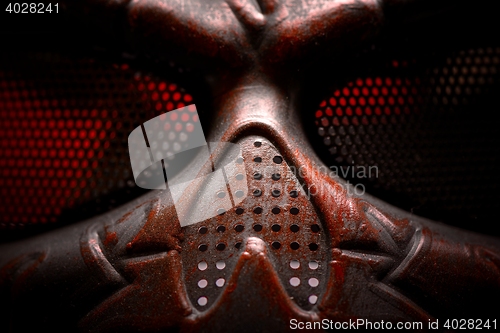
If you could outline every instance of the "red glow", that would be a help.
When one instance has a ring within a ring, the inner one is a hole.
[[[0,191],[2,198],[0,204],[0,229],[17,227],[21,223],[41,223],[56,222],[59,215],[65,211],[92,199],[93,191],[102,191],[102,180],[109,182],[102,170],[110,167],[109,156],[116,156],[113,150],[127,141],[127,135],[138,123],[122,123],[121,119],[129,113],[136,113],[137,109],[132,110],[122,104],[115,104],[115,100],[101,100],[94,96],[84,100],[62,99],[53,93],[61,88],[48,86],[40,87],[35,83],[16,79],[6,82],[3,76],[0,81]],[[113,66],[117,71],[121,71],[118,77],[130,79],[125,85],[127,98],[134,98],[145,114],[143,122],[161,113],[193,103],[192,95],[185,93],[176,85],[134,72],[127,64]],[[178,132],[186,131],[188,134],[194,130],[194,123],[199,121],[195,115],[185,113],[178,117],[173,114],[169,116],[180,122],[172,124],[166,122],[165,127],[171,126]],[[123,162],[125,166],[128,161],[126,154]],[[53,74],[67,76],[67,72]],[[191,106],[188,110],[194,112],[195,108]]]

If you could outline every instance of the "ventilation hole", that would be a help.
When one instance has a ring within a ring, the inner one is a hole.
[[[226,194],[225,192],[220,192],[216,195],[220,198],[224,198]]]
[[[290,230],[295,233],[299,231],[300,229],[300,227],[298,225],[294,224],[290,226]]]
[[[293,215],[297,215],[299,213],[299,209],[295,207],[293,207],[290,209],[290,213]]]
[[[261,207],[257,207],[255,208],[254,208],[253,212],[256,214],[261,214],[263,210]]]
[[[298,192],[297,190],[294,190],[290,191],[289,195],[293,198],[299,197],[298,196]]]
[[[280,173],[275,173],[272,175],[272,179],[276,181],[280,179],[281,177]]]
[[[221,225],[219,226],[218,226],[216,230],[219,232],[225,232],[226,228],[225,226]]]
[[[235,196],[238,198],[240,198],[244,196],[244,191],[240,190],[238,190],[235,192]]]
[[[275,225],[272,225],[271,230],[272,228],[272,231],[276,232],[280,231],[281,227],[281,226],[277,224],[273,224]]]
[[[208,248],[209,247],[205,244],[200,244],[202,245],[199,245],[198,249],[202,252],[206,251]]]
[[[283,160],[284,159],[280,156],[276,156],[273,158],[273,162],[277,164],[281,164]]]
[[[279,197],[281,193],[280,190],[276,189],[272,190],[272,196],[275,197]]]
[[[292,277],[289,281],[291,286],[292,285],[294,287],[296,287],[300,285],[300,279],[296,277]]]
[[[308,284],[312,287],[317,287],[319,284],[319,280],[316,278],[311,278],[308,280]]]
[[[255,157],[254,159],[254,163],[255,162],[259,163],[262,162],[262,158],[260,157]]]
[[[256,189],[253,191],[253,195],[256,197],[258,197],[262,195],[262,191],[260,189]]]
[[[241,174],[237,174],[235,178],[236,178],[236,180],[240,181],[244,179],[244,175],[240,173]]]
[[[238,224],[234,226],[235,231],[238,232],[242,232],[244,230],[244,226],[242,224]]]
[[[219,215],[222,215],[226,212],[225,209],[221,208],[220,207],[217,211],[218,216]]]
[[[310,295],[308,299],[310,304],[316,304],[316,303],[318,299],[319,298],[315,295]]]
[[[318,269],[319,265],[319,263],[315,261],[310,261],[308,265],[311,270],[315,270]]]
[[[244,210],[243,208],[239,207],[235,209],[236,213],[236,214],[240,215],[243,214]]]
[[[291,260],[290,263],[290,267],[293,269],[298,269],[300,266],[300,262],[297,260]]]
[[[253,175],[254,179],[258,180],[262,179],[262,174],[258,173],[256,173]]]
[[[259,224],[255,224],[253,227],[254,231],[259,232],[261,231],[263,227],[261,227],[263,226]]]
[[[276,249],[279,249],[281,247],[281,243],[277,241],[276,241],[272,243],[272,247]]]
[[[198,229],[198,230],[200,234],[206,234],[208,230],[208,228],[203,226]]]
[[[226,266],[225,262],[223,261],[220,261],[216,262],[216,268],[220,270],[224,269]]]
[[[236,161],[237,164],[242,164],[244,160],[243,159],[242,157],[238,157]]]
[[[262,143],[263,142],[257,141],[255,141],[254,144],[255,147],[261,147]]]
[[[215,283],[217,287],[223,287],[225,283],[225,279],[221,278],[217,279]]]
[[[277,214],[279,214],[281,211],[279,207],[275,207],[272,209],[272,213]]]
[[[204,261],[202,261],[198,263],[198,269],[201,271],[203,271],[207,269],[208,268],[208,264]]]
[[[312,244],[309,244],[309,249],[312,251],[316,251],[318,248],[318,244],[314,243],[310,243]]]
[[[198,287],[203,289],[204,288],[208,285],[208,281],[206,279],[202,279],[198,281]]]
[[[220,243],[216,245],[216,249],[220,251],[223,251],[225,249],[226,245],[224,243]]]
[[[319,232],[320,230],[320,228],[318,224],[315,224],[311,225],[311,231],[315,233]]]
[[[300,246],[299,243],[295,242],[293,242],[290,244],[290,248],[293,250],[297,250]]]
[[[240,249],[242,244],[241,242],[237,242],[236,244],[235,242],[235,247],[236,249]]]
[[[198,298],[198,300],[197,301],[200,306],[205,306],[208,302],[208,301],[207,297],[201,296],[203,297]]]

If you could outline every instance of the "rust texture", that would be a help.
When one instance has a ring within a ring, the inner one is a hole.
[[[205,131],[207,142],[223,141],[239,143],[250,191],[243,202],[209,220],[181,229],[169,191],[155,191],[101,217],[33,238],[0,246],[0,301],[12,316],[5,319],[13,331],[22,331],[34,324],[63,331],[76,330],[93,332],[130,331],[288,331],[290,319],[309,321],[353,319],[427,321],[434,318],[476,318],[494,313],[488,302],[500,296],[500,241],[415,217],[368,196],[351,195],[343,181],[322,172],[322,163],[312,151],[299,120],[297,94],[301,86],[291,70],[295,64],[344,50],[376,33],[384,22],[384,15],[394,7],[403,14],[406,1],[281,1],[277,0],[185,1],[95,1],[64,2],[64,10],[78,15],[109,18],[126,22],[124,34],[139,44],[164,53],[173,45],[190,55],[219,63],[213,87],[212,124]],[[199,188],[188,188],[182,197],[185,209],[196,209],[196,202],[191,202]],[[218,192],[204,206],[217,211]],[[221,148],[214,151],[212,161],[216,164],[226,152]],[[199,159],[192,162],[205,165],[204,172],[208,172],[206,162]]]

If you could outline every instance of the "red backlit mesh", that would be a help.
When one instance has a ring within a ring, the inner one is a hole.
[[[41,53],[36,55],[10,54],[0,55],[0,189],[0,229],[22,228],[27,225],[61,221],[67,223],[97,214],[129,200],[144,191],[137,188],[133,180],[128,154],[127,139],[129,134],[135,127],[159,114],[193,103],[193,97],[175,84],[133,70],[126,64],[112,64],[91,59],[75,60],[56,54]],[[169,139],[175,143],[181,135],[188,135],[193,123],[200,120],[194,119],[172,119],[172,126],[178,134]]]
[[[418,78],[411,80],[407,78],[375,77],[377,78],[359,78],[354,82],[349,82],[346,87],[335,91],[332,97],[321,102],[320,108],[315,115],[318,120],[316,124],[321,126],[318,131],[320,135],[325,137],[324,142],[327,145],[331,145],[332,138],[337,141],[342,139],[334,132],[335,127],[355,125],[353,126],[385,123],[389,120],[385,117],[369,117],[373,115],[380,116],[384,115],[388,116],[393,115],[409,114],[412,112],[418,112],[418,104],[422,103],[420,81]],[[330,149],[334,155],[336,151],[335,146]],[[330,133],[325,132],[325,128],[329,129]]]
[[[499,108],[498,98],[499,88],[500,48],[470,49],[447,56],[435,55],[428,69],[417,66],[419,58],[410,62],[392,61],[380,72],[375,71],[373,76],[355,78],[343,87],[335,89],[332,94],[321,102],[315,114],[316,131],[327,153],[322,155],[327,164],[338,168],[338,174],[354,183],[362,183],[370,193],[415,213],[460,225],[460,220],[473,220],[493,214],[498,207],[500,176],[499,163],[500,141],[494,115]]]

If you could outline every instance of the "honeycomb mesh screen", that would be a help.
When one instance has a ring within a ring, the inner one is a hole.
[[[2,53],[0,53],[0,230],[25,228],[29,226],[50,224],[61,225],[91,217],[124,203],[146,191],[135,186],[128,154],[127,139],[130,132],[142,123],[162,113],[194,103],[193,96],[176,84],[133,69],[126,62],[116,63],[90,58],[81,58],[53,53]],[[179,142],[186,139],[193,123],[200,120],[196,118],[172,119],[172,132],[166,143],[174,153]]]
[[[486,232],[500,201],[498,189],[499,179],[499,139],[495,115],[498,111],[500,47],[472,47],[450,52],[421,52],[412,57],[396,55],[390,49],[372,53],[366,58],[354,58],[355,67],[345,66],[345,73],[330,75],[317,91],[327,91],[314,106],[314,112],[306,112],[305,124],[309,124],[309,138],[326,165],[342,177],[356,184],[362,184],[368,193],[413,213],[465,228]],[[139,71],[132,61],[110,61],[108,57],[77,56],[54,52],[4,52],[0,56],[0,230],[20,230],[39,225],[44,231],[50,225],[59,226],[96,216],[145,193],[134,182],[128,154],[127,139],[130,132],[142,123],[160,114],[195,102],[193,93],[184,90],[180,73],[171,82],[151,74],[160,72]],[[172,119],[173,136],[167,139],[172,150],[189,134],[190,124],[200,119]]]
[[[314,135],[320,147],[319,153],[330,167],[330,171],[358,186],[358,192],[365,190],[369,193],[418,215],[443,221],[455,225],[485,231],[490,228],[500,197],[498,186],[500,179],[499,167],[500,139],[496,114],[500,111],[499,92],[500,47],[485,47],[464,49],[451,52],[424,53],[414,58],[389,59],[371,69],[360,71],[358,75],[332,88],[321,101],[314,114]]]

